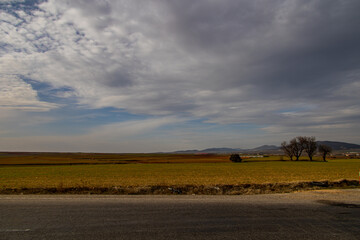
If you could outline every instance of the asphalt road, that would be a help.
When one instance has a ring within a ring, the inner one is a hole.
[[[347,190],[316,191],[288,194],[256,195],[238,196],[107,196],[99,195],[95,196],[51,195],[0,195],[0,239],[173,239],[324,239],[360,239],[360,189]]]

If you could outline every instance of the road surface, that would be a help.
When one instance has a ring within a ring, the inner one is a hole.
[[[315,191],[287,194],[228,196],[115,196],[99,195],[95,196],[77,195],[0,195],[0,239],[133,239],[279,239],[360,239],[360,189],[343,190]]]

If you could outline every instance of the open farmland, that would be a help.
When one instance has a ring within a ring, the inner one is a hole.
[[[110,153],[52,153],[12,152],[0,152],[0,166],[9,165],[72,165],[95,164],[120,164],[143,163],[220,163],[229,163],[229,154],[189,154],[155,153],[124,153],[120,154]],[[282,156],[270,156],[248,157],[242,154],[243,162],[266,161],[275,161],[290,160],[286,157]],[[320,157],[313,158],[318,161],[322,161]],[[306,160],[308,158],[301,158],[302,160]]]
[[[60,165],[93,164],[117,164],[140,163],[203,163],[224,162],[228,162],[229,157],[228,155],[208,154],[165,154],[161,153],[147,154],[140,154],[128,153],[122,154],[100,153],[30,153],[4,152],[0,154],[0,165]]]
[[[21,153],[12,157],[2,155],[0,167],[0,189],[20,189],[29,188],[45,189],[52,188],[56,189],[73,188],[111,188],[134,187],[165,186],[214,186],[252,184],[263,184],[286,183],[317,181],[336,181],[342,179],[357,180],[360,166],[360,159],[335,159],[328,162],[288,161],[279,161],[279,158],[273,157],[261,159],[248,159],[242,163],[233,163],[228,160],[228,155],[191,155],[161,154],[123,154],[122,157],[113,155],[93,154],[94,158],[80,158],[81,154],[63,154],[69,158],[61,159],[61,154],[43,154],[39,159],[33,154],[22,158]],[[133,163],[135,164],[108,164],[115,163]]]

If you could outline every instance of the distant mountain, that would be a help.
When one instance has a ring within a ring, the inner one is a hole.
[[[344,142],[326,141],[317,141],[317,144],[323,144],[329,146],[334,150],[345,150],[360,149],[360,145],[356,144],[348,143]]]
[[[184,153],[188,154],[197,153],[200,151],[198,150],[179,150],[181,151],[176,151],[172,153]]]
[[[207,149],[202,150],[199,152],[210,153],[223,153],[238,152],[242,150],[243,149],[235,148],[209,148]]]
[[[247,149],[253,151],[264,151],[275,150],[279,150],[280,148],[279,146],[271,145],[262,145],[262,146],[251,149]]]
[[[201,150],[189,150],[177,151],[173,153],[190,153],[188,154],[197,153],[233,153],[237,152],[246,153],[257,153],[261,152],[266,153],[277,153],[281,150],[279,146],[271,145],[263,145],[258,147],[250,149],[232,148],[225,148],[227,147],[219,148],[209,148]],[[317,141],[317,144],[324,144],[330,146],[334,151],[345,150],[360,149],[360,145],[356,144],[348,143],[344,142],[324,141]]]
[[[208,149],[198,150],[189,150],[177,151],[174,153],[229,153],[242,151],[241,149],[235,148],[206,148]]]
[[[264,145],[259,147],[251,149],[231,148],[209,148],[201,150],[189,150],[177,151],[174,153],[235,153],[239,152],[243,153],[250,152],[248,153],[261,152],[268,152],[277,151],[281,148],[280,147],[273,145]]]

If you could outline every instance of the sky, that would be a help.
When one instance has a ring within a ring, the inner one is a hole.
[[[360,144],[360,0],[196,0],[62,0],[0,0],[0,151],[131,152],[151,152],[218,147],[251,148],[266,144],[277,145],[296,136],[314,136],[319,140],[343,141]]]

